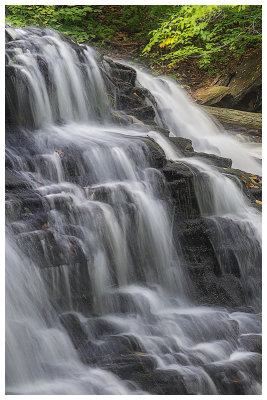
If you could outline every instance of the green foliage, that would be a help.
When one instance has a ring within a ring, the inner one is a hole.
[[[79,42],[83,42],[91,40],[104,41],[114,39],[115,33],[125,33],[133,42],[135,40],[146,43],[149,31],[154,28],[173,10],[174,6],[148,6],[144,5],[136,6],[129,5],[117,6],[97,6],[89,5],[85,6],[33,5],[6,5],[6,22],[12,25],[23,27],[26,26],[50,27],[61,31],[71,36]]]
[[[205,68],[212,72],[218,63],[225,64],[233,57],[238,58],[251,49],[261,46],[262,7],[255,5],[229,6],[217,5],[137,5],[108,6],[80,5],[71,6],[49,5],[6,5],[6,22],[16,26],[37,26],[54,28],[74,38],[79,42],[95,41],[99,44],[132,42],[139,47],[139,52],[148,57],[154,67],[164,67],[175,68],[182,60],[196,60],[200,68]]]
[[[134,6],[127,6],[123,6],[120,18],[115,22],[124,26],[124,29],[131,33],[137,38],[139,37],[147,42],[147,38],[149,31],[159,24],[158,23],[163,21],[163,18],[170,14],[174,7],[172,6],[158,5],[160,6],[148,6],[144,5]]]
[[[194,58],[199,59],[199,67],[203,68],[210,67],[212,61],[220,59],[221,63],[227,61],[226,53],[238,58],[249,48],[255,48],[261,46],[262,12],[261,6],[222,6],[218,5],[206,6],[202,5],[192,6],[178,6],[168,19],[162,22],[158,28],[150,32],[150,40],[143,51],[144,55],[153,52],[158,55],[160,59],[168,62],[169,67],[175,66],[179,61]]]
[[[51,27],[71,36],[79,42],[84,42],[95,38],[96,36],[103,37],[110,34],[109,29],[108,28],[104,29],[95,21],[95,14],[99,12],[99,9],[95,6],[63,6],[53,5],[49,6],[39,5],[18,5],[14,6],[8,5],[6,8],[6,22],[12,25],[23,27],[26,26]]]

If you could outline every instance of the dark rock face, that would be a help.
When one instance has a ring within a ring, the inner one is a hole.
[[[252,174],[236,169],[228,168],[229,167],[224,168],[218,167],[217,170],[228,177],[239,183],[241,189],[251,202],[251,205],[261,211],[261,205],[255,201],[260,201],[261,203],[262,197],[262,177]]]
[[[133,68],[126,66],[114,61],[107,57],[104,57],[103,61],[104,73],[104,77],[106,77],[106,82],[111,94],[113,97],[114,104],[117,110],[125,112],[129,115],[133,116],[147,124],[154,124],[155,113],[153,107],[146,104],[145,100],[148,98],[151,102],[151,94],[145,89],[135,86],[136,76],[136,72]]]
[[[262,56],[261,51],[256,51],[251,55],[244,59],[236,71],[234,71],[228,75],[223,75],[217,79],[214,86],[198,89],[195,94],[197,101],[201,104],[230,108],[246,111],[255,112],[261,112],[262,86]]]
[[[261,335],[253,334],[243,334],[245,335],[241,335],[240,340],[242,347],[247,351],[251,352],[262,353],[262,339]]]
[[[192,218],[200,216],[200,212],[194,188],[193,178],[194,179],[194,171],[182,162],[168,162],[162,170],[162,172],[167,180],[171,198],[173,199],[173,204],[175,208],[175,215],[177,215],[181,218]]]
[[[262,81],[262,56],[261,51],[257,51],[252,55],[244,60],[241,64],[230,82],[229,86],[231,90],[233,97],[233,105],[241,110],[256,111],[261,111],[261,103]]]
[[[184,156],[189,157],[196,157],[201,160],[203,160],[208,163],[215,166],[225,168],[231,168],[232,164],[232,160],[227,158],[225,158],[212,154],[205,153],[199,152],[195,152],[192,146],[192,142],[190,139],[186,139],[181,137],[169,137],[170,141],[176,145],[176,146]]]
[[[147,154],[150,160],[151,164],[151,166],[158,169],[163,168],[167,161],[166,160],[165,154],[163,150],[161,149],[157,143],[150,139],[142,138],[141,140],[148,146],[149,150],[148,154]]]
[[[10,170],[11,169],[6,169],[6,175],[5,173],[6,182],[5,180],[6,187],[8,190],[17,189],[17,190],[26,189],[29,187],[31,187],[30,183],[23,177],[23,175],[18,172]]]
[[[244,305],[245,301],[245,297],[243,289],[239,279],[234,274],[228,273],[223,273],[213,245],[211,232],[209,228],[209,220],[202,218],[183,220],[185,221],[175,223],[174,238],[180,244],[183,255],[189,268],[188,272],[194,284],[194,291],[193,296],[198,303],[206,304],[226,305],[224,306],[236,307]]]

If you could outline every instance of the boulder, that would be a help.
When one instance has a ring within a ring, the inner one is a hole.
[[[216,155],[207,153],[199,152],[194,151],[192,144],[192,140],[180,137],[169,137],[169,139],[172,143],[176,145],[176,146],[183,155],[187,157],[196,157],[200,159],[204,159],[204,161],[217,167],[230,168],[232,164],[232,160],[228,158],[221,157]]]
[[[231,92],[231,88],[224,86],[213,86],[211,87],[205,88],[201,88],[199,89],[194,92],[194,96],[199,104],[204,105],[210,106],[213,105],[220,103],[222,104],[222,100],[227,104],[233,101],[233,97]]]
[[[154,124],[155,112],[152,106],[145,105],[141,105],[143,106],[133,108],[129,110],[129,114],[145,122],[146,123],[153,125]]]
[[[147,155],[149,158],[151,167],[159,169],[163,168],[167,161],[166,158],[165,154],[163,150],[154,140],[150,138],[141,137],[138,139],[145,143],[148,151],[147,150]]]
[[[107,69],[110,74],[113,78],[114,79],[118,79],[128,83],[133,86],[135,84],[136,76],[136,71],[132,68],[130,67],[115,61],[108,57],[104,56],[103,58],[103,62],[104,68],[108,63]]]
[[[255,51],[252,55],[246,57],[237,69],[235,74],[229,84],[233,98],[233,102],[232,105],[241,110],[243,109],[249,111],[258,111],[261,107],[261,99],[262,77],[262,55],[261,51]],[[259,98],[260,102],[257,103],[257,97]]]
[[[169,140],[176,145],[181,152],[186,155],[187,155],[190,153],[194,152],[194,150],[192,144],[192,140],[186,138],[180,137],[169,137]]]
[[[261,51],[257,50],[248,56],[246,56],[236,70],[226,74],[222,74],[220,78],[216,80],[214,86],[200,88],[194,92],[194,97],[199,104],[209,106],[217,106],[252,112],[261,112],[262,84],[262,56]]]
[[[152,106],[147,104],[146,99],[148,99],[152,104],[156,104],[155,100],[150,92],[146,89],[135,86],[136,80],[136,72],[132,67],[122,64],[104,56],[102,64],[103,66],[102,70],[106,85],[112,99],[114,108],[120,113],[122,110],[130,116],[132,116],[145,123],[151,125],[155,125],[155,112]],[[113,120],[114,118],[114,112],[113,114]],[[122,119],[122,125],[124,122]]]

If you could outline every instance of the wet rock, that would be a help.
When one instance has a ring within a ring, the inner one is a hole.
[[[123,89],[123,94],[126,95],[130,96],[134,96],[140,100],[140,99],[143,101],[152,94],[146,89],[141,87],[133,86],[125,86]]]
[[[31,110],[28,93],[28,87],[29,83],[25,74],[22,73],[16,66],[12,65],[7,65],[5,68],[5,76],[6,98],[5,102],[6,114],[6,122],[8,125],[23,126],[30,128],[34,128],[34,119]],[[19,87],[22,98],[23,97],[24,101],[23,103],[19,102],[17,94],[17,87]]]
[[[117,358],[118,354],[122,356],[131,356],[136,353],[142,353],[142,347],[139,342],[135,336],[130,334],[128,335],[121,335],[117,334],[119,335],[110,335],[106,337],[105,338],[105,348],[103,347],[102,351],[102,355],[108,354],[113,357]]]
[[[173,202],[174,210],[175,214],[181,219],[188,218],[195,218],[200,215],[200,212],[195,192],[194,185],[194,169],[181,162],[169,162],[162,168],[162,172],[167,180],[167,186],[169,190],[171,198]]]
[[[8,31],[9,30],[5,29],[5,41],[6,43],[13,40],[12,36],[11,35]]]
[[[186,165],[185,163],[181,162],[176,162],[168,161],[166,165],[162,170],[162,172],[166,178],[167,182],[174,182],[182,178],[184,178],[189,179],[194,177],[193,169]]]
[[[149,118],[153,120],[155,116],[154,112],[150,109],[147,108],[146,98],[151,98],[151,94],[145,89],[132,86],[128,85],[121,86],[116,92],[115,97],[115,105],[117,110],[122,110],[130,114],[141,117],[138,119],[146,120],[150,119]],[[140,112],[140,108],[144,108],[144,111]],[[151,99],[153,104],[154,100],[155,99]],[[148,110],[149,110],[150,115],[148,115]]]
[[[196,298],[200,303],[208,305],[215,305],[220,306],[222,305],[235,308],[242,306],[245,302],[245,295],[242,287],[240,282],[237,278],[230,274],[226,274],[221,277],[216,276],[215,274],[208,270],[204,267],[196,267],[191,270],[192,272],[191,276],[196,286],[198,294],[197,294]]]
[[[129,375],[133,374],[140,369],[138,361],[143,348],[136,337],[130,334],[120,334],[118,328],[110,322],[102,318],[92,318],[86,319],[78,314],[73,312],[68,312],[60,315],[60,320],[64,327],[67,331],[75,347],[78,351],[82,361],[91,365],[93,363],[101,367],[112,370],[113,373],[116,368],[116,373],[127,374],[126,369]]]
[[[103,57],[104,63],[108,64],[108,71],[113,78],[122,80],[134,86],[136,78],[136,71],[132,68],[123,64],[114,61],[108,57],[104,56],[106,57]]]
[[[98,186],[87,190],[87,198],[107,203],[109,203],[111,197],[112,191],[112,189],[108,187],[104,186]]]
[[[172,143],[176,145],[176,146],[183,155],[187,157],[196,157],[200,159],[204,159],[204,162],[208,162],[208,163],[217,167],[227,168],[231,168],[232,164],[232,160],[228,158],[221,157],[213,154],[211,154],[200,152],[195,152],[192,145],[192,141],[189,139],[184,138],[180,137],[169,137],[169,139]]]
[[[233,179],[235,183],[239,184],[240,188],[247,197],[251,200],[251,204],[261,212],[262,190],[262,177],[260,176],[236,169],[226,168],[218,168],[219,171],[224,174],[229,178]]]
[[[107,312],[111,313],[115,312],[125,314],[139,314],[148,316],[151,314],[149,301],[144,297],[139,297],[137,298],[131,294],[127,293],[117,292],[112,293],[108,293],[104,296],[103,303]]]
[[[177,223],[174,228],[174,239],[181,243],[181,247],[183,251],[183,255],[189,265],[205,267],[213,272],[218,275],[220,274],[220,269],[213,246],[212,245],[210,238],[207,233],[207,226],[206,222],[204,218],[197,218],[195,219],[190,219],[178,222]]]
[[[111,335],[115,335],[119,333],[119,329],[118,328],[115,324],[108,320],[104,318],[98,318],[90,317],[86,322],[86,328],[89,333],[90,331],[90,335],[97,339],[101,338],[102,336]]]
[[[134,108],[133,108],[128,112],[137,118],[145,122],[145,123],[152,124],[154,123],[155,113],[155,112],[152,106],[147,106],[145,105],[140,107]]]
[[[262,202],[262,188],[260,187],[258,188],[250,188],[249,193],[250,191],[250,193],[253,198],[254,199],[258,201]]]
[[[125,68],[118,68],[118,64],[116,62],[116,67],[112,72],[114,78],[121,79],[121,80],[131,84],[132,85],[136,84],[135,83],[136,77],[136,72],[134,69],[128,68],[124,67],[126,66],[120,66]]]
[[[240,342],[242,347],[247,351],[251,352],[262,353],[262,336],[258,334],[244,334],[240,336]]]
[[[222,363],[217,363],[207,364],[203,367],[208,373],[215,384],[219,393],[219,394],[230,395],[243,395],[251,393],[251,390],[255,383],[256,382],[260,383],[261,369],[261,355],[255,355],[246,360],[246,372],[241,372],[240,368],[242,365],[242,359],[234,361],[226,361]]]
[[[63,239],[62,248],[66,247],[65,248],[66,250],[65,255],[68,261],[68,264],[74,264],[78,263],[82,264],[87,262],[87,257],[88,257],[85,253],[82,247],[81,241],[77,238],[75,236],[71,237],[72,236],[66,236],[67,240]]]
[[[194,150],[192,144],[192,140],[181,137],[169,137],[169,140],[177,146],[179,150],[183,153],[194,152]]]
[[[70,216],[72,212],[73,200],[72,196],[71,195],[66,193],[67,194],[62,193],[64,194],[56,194],[52,199],[52,200],[48,197],[44,197],[44,201],[47,205],[48,208],[52,208],[58,211],[60,211],[66,215],[66,217]],[[51,204],[52,201],[52,206]]]
[[[65,264],[54,266],[47,266],[40,271],[46,284],[48,293],[52,303],[55,308],[59,313],[66,312],[70,310],[74,310],[83,314],[84,317],[92,314],[93,302],[93,294],[91,280],[89,273],[90,263],[88,262],[67,263],[67,260]]]
[[[195,218],[201,215],[200,214],[198,203],[195,194],[194,189],[191,181],[185,178],[181,178],[181,179],[168,183],[168,187],[174,207],[174,212],[176,216],[180,219],[189,218]]]
[[[30,188],[32,187],[32,184],[27,180],[23,174],[9,169],[6,169],[5,174],[5,185],[7,190],[11,190],[14,189],[18,190]]]
[[[146,97],[152,104],[156,104],[155,100],[149,91],[143,88],[137,87],[135,86],[136,76],[136,71],[130,67],[114,61],[107,57],[103,57],[103,71],[107,86],[114,103],[114,107],[119,111],[123,110],[125,112],[129,115],[134,117],[141,121],[151,125],[155,124],[154,120],[155,114],[153,107],[146,104]]]
[[[105,363],[107,362],[106,355],[110,358],[110,354],[113,354],[112,348],[108,349],[108,343],[101,341],[94,341],[90,339],[90,335],[88,335],[87,329],[88,329],[84,323],[82,323],[77,313],[68,312],[60,315],[60,320],[69,335],[71,340],[79,355],[82,362],[92,365],[93,363],[98,364]],[[118,349],[117,347],[116,354],[119,354]]]
[[[170,136],[170,131],[164,128],[158,126],[154,127],[156,126],[152,126],[151,125],[150,130],[154,131],[159,132],[165,136],[170,139],[169,134]]]
[[[15,169],[16,165],[17,167],[17,162],[15,161],[17,161],[13,154],[7,150],[6,149],[5,156],[5,166],[6,170],[10,170]]]
[[[27,256],[31,259],[33,259],[37,266],[41,268],[45,268],[51,266],[56,266],[65,264],[66,260],[63,253],[59,249],[53,233],[49,230],[40,230],[31,232],[22,233],[17,236],[17,240],[18,244],[24,251]]]
[[[245,298],[244,289],[239,278],[240,274],[239,270],[239,266],[236,260],[231,258],[231,256],[235,257],[235,253],[230,250],[225,256],[228,261],[227,265],[230,269],[231,273],[223,271],[221,265],[222,260],[218,258],[219,253],[216,253],[213,242],[216,235],[214,226],[205,218],[199,218],[195,219],[190,219],[182,221],[177,221],[174,225],[174,239],[180,247],[187,266],[187,270],[193,284],[193,288],[191,294],[197,301],[203,304],[222,305],[233,307],[241,306],[246,303]]]
[[[33,191],[27,191],[23,193],[21,197],[22,199],[22,205],[24,209],[24,213],[26,209],[30,210],[30,213],[33,214],[38,214],[44,212],[44,208],[42,198],[42,196],[32,190]]]
[[[81,347],[84,348],[88,340],[88,336],[86,330],[80,320],[77,314],[75,313],[67,312],[69,313],[64,313],[59,316],[60,320],[60,321],[68,333],[72,341],[75,348],[80,350],[81,352]]]
[[[143,100],[137,96],[131,95],[127,95],[121,94],[117,96],[116,101],[116,108],[120,110],[128,111],[139,107],[143,105]]]
[[[244,380],[239,372],[238,367],[231,365],[223,366],[225,365],[218,365],[209,365],[205,366],[205,368],[211,377],[219,391],[219,394],[238,395],[243,395],[247,393],[245,391]]]
[[[187,389],[184,383],[182,375],[177,372],[179,371],[173,370],[167,370],[157,369],[153,374],[153,379],[155,383],[154,387],[151,387],[150,391],[152,394],[173,395],[180,395],[191,394]]]
[[[17,239],[18,245],[24,250],[27,256],[31,259],[41,268],[56,267],[67,264],[72,265],[77,263],[86,265],[88,256],[83,251],[81,244],[77,238],[56,233],[50,229],[49,225],[47,222],[45,214],[37,214],[39,215],[31,220],[33,228],[34,225],[42,224],[42,228],[38,230],[18,234]],[[36,220],[38,216],[39,220]]]
[[[19,196],[11,193],[7,193],[6,195],[5,208],[5,213],[7,220],[11,221],[15,221],[20,218],[21,213],[22,209],[22,202]]]
[[[193,152],[195,153],[191,155],[194,157],[196,157],[205,162],[209,164],[213,165],[217,167],[227,168],[231,168],[232,164],[232,160],[228,158],[221,157],[213,154],[204,153],[200,152]]]
[[[146,154],[148,157],[150,161],[150,166],[154,168],[160,169],[164,167],[166,163],[166,157],[164,152],[162,149],[153,139],[149,138],[145,138],[141,137],[140,139],[145,143],[147,147],[145,150],[146,150]]]
[[[49,73],[49,69],[48,64],[44,58],[43,56],[37,55],[36,60],[38,64],[40,70],[45,80],[46,84],[48,88],[51,88],[52,82],[51,77]]]
[[[111,366],[107,365],[106,368],[112,370],[116,374],[122,379],[131,380],[138,383],[143,390],[147,390],[142,383],[143,377],[148,374],[152,374],[152,372],[155,368],[156,364],[153,358],[146,355],[139,355],[131,354],[133,355],[128,355],[113,359]]]

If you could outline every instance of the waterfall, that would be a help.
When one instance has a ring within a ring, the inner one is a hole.
[[[202,175],[195,178],[195,188],[201,213],[213,223],[216,230],[216,234],[213,240],[213,245],[216,249],[221,269],[224,273],[232,270],[228,268],[232,261],[233,254],[237,265],[238,274],[242,276],[245,284],[247,284],[250,268],[261,267],[261,249],[262,231],[261,214],[249,205],[249,201],[240,191],[237,182],[233,182],[231,177],[217,172],[215,168],[197,158],[189,159],[182,156],[174,145],[167,140],[164,136],[152,131],[150,135],[164,150],[166,155],[169,160],[184,162],[200,171]],[[233,166],[248,171],[261,174],[261,167],[257,160],[243,147],[241,143],[230,137],[226,132],[220,131],[212,121],[196,106],[188,101],[181,88],[172,81],[165,78],[154,78],[137,69],[139,82],[154,95],[158,106],[157,118],[161,124],[170,130],[170,136],[185,136],[191,138],[197,149],[207,152],[213,152],[221,156],[230,157],[233,161]],[[232,249],[229,257],[229,252],[222,248],[222,244],[229,242],[229,236]],[[251,282],[254,287],[249,289],[257,293],[258,289],[258,282]],[[228,229],[224,233],[226,225]]]
[[[233,137],[216,124],[196,105],[189,100],[185,91],[176,84],[173,80],[166,78],[155,78],[137,68],[138,74],[138,79],[141,85],[149,90],[155,98],[159,106],[158,121],[160,124],[168,128],[173,136],[181,136],[191,139],[196,150],[215,154],[232,159],[233,163],[233,168],[237,168],[242,170],[261,175],[261,166],[257,158],[257,149],[251,148],[248,142],[240,142]]]
[[[59,121],[63,122],[72,121],[106,120],[108,112],[108,103],[104,91],[102,78],[92,49],[81,46],[73,46],[52,30],[25,29],[16,31],[20,39],[6,43],[6,52],[9,58],[7,70],[8,80],[8,102],[12,115],[16,117],[16,122],[25,125],[36,127]],[[32,39],[29,44],[29,34]]]
[[[6,217],[6,394],[260,394],[260,353],[245,346],[247,341],[255,343],[261,337],[260,297],[257,288],[261,242],[260,214],[249,203],[236,183],[207,164],[196,159],[184,159],[168,139],[143,124],[120,125],[112,121],[112,108],[96,53],[87,46],[81,46],[51,30],[34,28],[8,29],[9,40],[6,45],[7,60],[6,93],[7,100],[6,173],[7,188]],[[229,272],[229,231],[233,238],[231,253],[235,257],[245,298],[243,308],[198,304],[192,296],[194,289],[182,247],[173,237],[173,207],[169,200],[168,185],[160,169],[166,160],[172,160],[186,164],[195,174],[194,185],[201,215],[216,226],[212,244],[218,257],[222,275]],[[168,118],[170,132],[192,138],[192,130],[181,131],[189,124],[182,111],[188,101],[179,99],[169,90],[169,95],[179,111],[182,123]],[[158,115],[168,115],[156,95],[158,82],[149,88],[158,103]],[[199,136],[199,146],[210,152],[209,144],[214,140]],[[203,129],[209,131],[209,122],[202,116]],[[138,72],[139,82],[146,88],[146,80]],[[200,113],[197,108],[190,116],[191,120]]]

